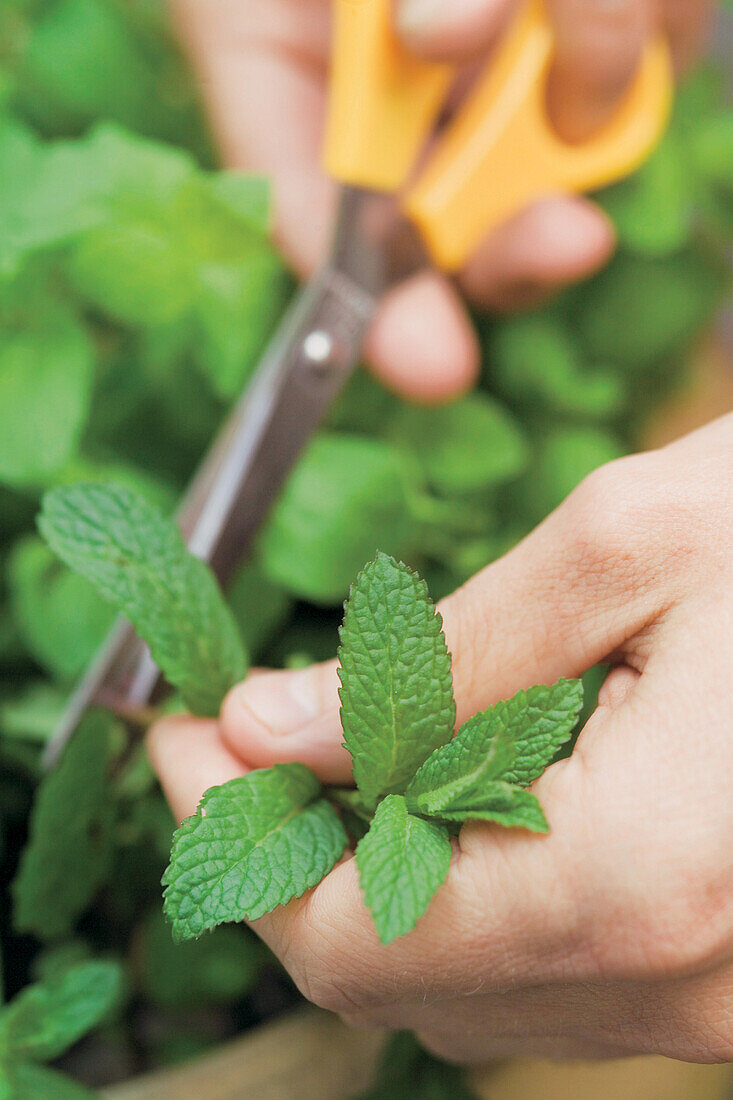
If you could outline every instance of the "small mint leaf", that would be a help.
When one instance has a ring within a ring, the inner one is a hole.
[[[0,1014],[0,1044],[14,1060],[47,1061],[57,1057],[95,1026],[108,1014],[119,998],[122,987],[122,975],[119,965],[110,962],[92,961],[69,968],[58,978],[26,987]]]
[[[467,810],[448,810],[440,814],[440,820],[447,823],[463,823],[469,821],[484,821],[491,822],[507,827],[524,828],[536,833],[549,833],[549,826],[539,801],[530,791],[502,782],[491,782],[486,785],[482,799],[477,799],[474,806]]]
[[[321,795],[320,782],[305,766],[298,764],[287,764],[257,771],[206,792],[195,815],[187,819],[174,835],[170,864],[164,875],[166,915],[172,924],[174,940],[181,941],[199,937],[204,932],[226,922],[256,919],[316,886],[331,870],[346,848],[347,838],[336,811]]]
[[[518,694],[511,699],[500,703],[485,713],[488,723],[498,722],[512,740],[515,751],[515,760],[501,777],[505,782],[527,787],[545,771],[561,747],[569,740],[578,721],[583,706],[583,685],[581,680],[561,680],[551,686],[538,685]]]
[[[380,939],[385,945],[410,932],[427,909],[432,898],[448,875],[452,850],[447,829],[439,824],[410,815],[403,797],[391,794],[379,804],[368,834],[359,843],[356,850],[356,859],[365,901],[372,914]]]
[[[417,769],[436,748],[452,738],[455,720],[455,705],[452,689],[451,660],[442,631],[442,620],[430,600],[425,583],[405,565],[382,553],[360,573],[347,601],[339,651],[341,713],[345,743],[354,760],[354,778],[366,801],[374,805],[381,794],[402,793]]]
[[[130,619],[171,685],[180,691],[186,705],[195,714],[215,717],[228,690],[245,676],[247,661],[234,619],[208,566],[189,553],[176,526],[144,498],[117,485],[85,484],[51,490],[44,496],[39,528],[53,551],[73,569],[95,585],[103,596]]]
[[[410,812],[432,816],[445,816],[446,811],[459,812],[471,809],[482,802],[486,786],[503,775],[512,764],[516,756],[514,745],[506,730],[496,723],[490,722],[484,712],[467,721],[454,739],[434,752],[417,772],[407,789],[405,797]]]

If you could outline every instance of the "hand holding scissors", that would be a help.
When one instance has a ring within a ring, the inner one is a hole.
[[[330,0],[173,0],[171,5],[182,39],[201,77],[201,87],[224,158],[230,166],[263,173],[275,182],[278,241],[301,276],[310,274],[323,258],[330,235],[335,190],[321,168],[322,121],[326,106],[330,40]],[[478,369],[479,349],[465,310],[463,295],[479,306],[510,308],[527,303],[563,284],[588,275],[608,258],[615,242],[612,227],[599,208],[584,198],[555,195],[530,206],[483,242],[476,256],[459,275],[459,287],[427,268],[394,289],[384,299],[367,335],[365,359],[387,386],[420,401],[439,401],[470,387]],[[554,119],[570,137],[584,136],[608,118],[637,68],[642,48],[650,38],[653,8],[679,67],[694,50],[710,0],[630,0],[552,0],[548,5],[558,42],[550,82]],[[465,71],[489,57],[520,0],[393,0],[394,25],[416,55],[450,62]]]
[[[668,47],[660,37],[648,44],[633,81],[616,112],[589,141],[574,145],[558,137],[546,115],[546,88],[556,42],[541,0],[526,2],[494,58],[421,163],[456,75],[450,65],[421,61],[404,48],[392,30],[390,0],[335,0],[331,91],[324,157],[327,171],[342,187],[329,260],[296,298],[254,378],[207,456],[180,508],[179,522],[191,551],[209,562],[223,584],[246,554],[296,460],[361,357],[366,333],[385,293],[415,271],[431,266],[451,275],[463,265],[489,233],[533,199],[549,191],[577,192],[620,178],[639,164],[663,131],[671,99],[671,67]],[[53,764],[88,706],[101,703],[123,714],[137,711],[154,697],[160,681],[156,667],[128,624],[118,626],[72,698],[46,759]]]

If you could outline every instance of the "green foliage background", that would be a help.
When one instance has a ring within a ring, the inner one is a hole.
[[[160,924],[160,884],[173,824],[142,753],[124,754],[125,732],[116,727],[87,731],[88,753],[68,755],[39,798],[40,753],[68,692],[106,632],[111,614],[87,584],[58,564],[34,532],[39,496],[47,487],[85,479],[132,485],[170,510],[229,405],[247,382],[293,284],[269,242],[267,182],[216,170],[193,82],[172,43],[159,0],[4,0],[0,9],[0,854],[0,933],[8,998],[33,979],[50,980],[91,957],[117,961],[126,973],[125,994],[86,1047],[67,1056],[63,1067],[94,1084],[183,1058],[290,1003],[290,989],[252,938],[228,928],[199,943],[174,948]],[[605,272],[535,313],[505,320],[476,317],[485,356],[478,391],[446,409],[410,409],[360,372],[294,473],[260,541],[255,560],[240,571],[228,596],[255,661],[294,666],[335,654],[341,600],[358,569],[380,548],[417,566],[437,599],[514,544],[594,467],[633,448],[649,408],[680,382],[690,346],[711,321],[729,283],[724,251],[733,239],[733,111],[726,105],[721,74],[706,66],[680,92],[670,133],[642,172],[599,197],[618,227],[620,251]],[[52,914],[48,907],[59,866],[73,884]],[[18,867],[35,801],[30,844]],[[58,824],[77,809],[73,830]]]

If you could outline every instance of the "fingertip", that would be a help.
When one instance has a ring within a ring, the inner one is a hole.
[[[339,711],[338,684],[335,661],[301,670],[255,673],[229,693],[222,708],[220,726],[222,740],[233,753],[253,767],[269,767],[277,763],[301,762],[315,771],[325,783],[347,783],[351,775],[351,757],[343,746]]]
[[[194,813],[204,793],[212,787],[220,785],[247,773],[247,767],[229,751],[220,738],[216,721],[196,719],[189,716],[172,716],[159,721],[149,730],[146,741],[148,755],[175,817],[179,821]]]
[[[388,388],[420,403],[438,404],[459,396],[472,388],[478,375],[480,359],[478,339],[458,293],[446,279],[434,272],[422,272],[395,288],[384,299],[369,333],[366,345],[367,356],[374,372]]]
[[[568,284],[588,276],[609,260],[616,245],[615,230],[609,218],[599,207],[583,197],[553,196],[536,202],[492,234],[464,271],[461,281],[468,296],[477,303],[493,308],[506,309],[517,304],[517,293],[525,296],[530,289],[538,296],[550,289]]]
[[[395,16],[398,33],[407,46],[414,52],[429,59],[454,62],[465,62],[483,55],[500,31],[511,8],[511,0],[397,0]]]
[[[573,142],[587,139],[608,121],[637,70],[643,50],[653,31],[653,4],[647,0],[594,0],[548,0],[555,31],[555,57],[548,85],[548,102],[550,113],[559,132],[565,140]]]

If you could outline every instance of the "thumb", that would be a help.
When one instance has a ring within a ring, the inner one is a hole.
[[[454,684],[460,722],[487,706],[534,684],[577,676],[612,653],[624,655],[628,643],[660,614],[664,605],[658,581],[659,555],[651,540],[647,497],[638,500],[639,465],[656,461],[653,454],[615,462],[592,475],[553,515],[505,558],[493,564],[440,605],[448,646],[453,658]],[[224,742],[247,766],[264,767],[281,762],[302,761],[329,783],[349,783],[352,759],[343,747],[335,661],[305,670],[257,674],[233,690],[224,703],[220,729]]]

